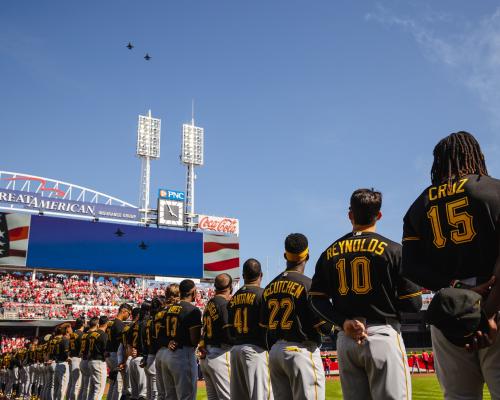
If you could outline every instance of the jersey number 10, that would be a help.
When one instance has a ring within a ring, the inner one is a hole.
[[[350,262],[352,283],[352,291],[356,294],[363,295],[368,293],[372,288],[370,274],[370,261],[367,257],[359,256],[361,257],[356,257]],[[339,286],[338,290],[341,295],[346,295],[349,291],[349,287],[347,283],[346,264],[346,258],[340,258],[336,265],[339,277]]]
[[[445,204],[448,224],[456,229],[450,230],[450,237],[453,243],[460,244],[472,241],[476,234],[473,224],[473,217],[465,211],[458,212],[458,209],[468,206],[468,200],[467,196],[462,198]],[[441,248],[445,247],[447,240],[442,231],[438,205],[433,205],[426,214],[430,221],[434,237],[433,242],[437,248]]]

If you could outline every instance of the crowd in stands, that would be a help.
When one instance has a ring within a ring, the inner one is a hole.
[[[27,340],[25,337],[9,337],[2,335],[0,338],[0,352],[2,353],[10,351],[14,351],[25,347]]]
[[[117,308],[121,303],[126,302],[133,304],[140,304],[145,300],[163,294],[168,283],[162,283],[132,279],[119,279],[112,277],[98,277],[92,279],[87,275],[43,274],[37,273],[34,280],[31,272],[23,273],[18,273],[0,273],[0,318],[9,319],[74,319],[81,316],[91,317],[101,315],[112,317],[116,314]],[[202,310],[209,298],[213,296],[213,288],[199,286],[196,304]]]

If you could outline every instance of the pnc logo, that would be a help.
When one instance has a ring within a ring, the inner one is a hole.
[[[159,197],[162,198],[172,200],[184,201],[185,199],[185,193],[183,192],[176,191],[165,189],[160,189],[159,192]]]

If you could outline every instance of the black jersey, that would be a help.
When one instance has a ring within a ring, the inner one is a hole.
[[[228,324],[231,328],[231,335],[234,339],[234,344],[253,344],[265,348],[266,346],[266,339],[265,341],[266,330],[259,325],[261,311],[262,297],[264,289],[255,285],[243,285],[233,296],[228,305]]]
[[[140,336],[141,322],[139,321],[134,321],[129,327],[129,328],[126,333],[126,345],[128,345],[137,350],[138,350],[139,354],[142,354],[142,350],[140,342]]]
[[[162,309],[162,310],[156,313],[153,319],[152,336],[151,341],[152,339],[151,351],[154,351],[149,354],[155,354],[160,348],[168,346],[169,339],[166,335],[165,322],[164,318],[166,313],[166,309]]]
[[[99,329],[88,334],[87,338],[88,354],[88,360],[96,360],[105,361],[105,354],[107,347],[108,339],[108,335],[103,330]]]
[[[153,317],[149,317],[144,323],[142,326],[141,338],[143,351],[141,355],[146,356],[149,354],[155,354],[156,352],[153,348],[152,340],[154,327],[154,321]]]
[[[491,278],[498,253],[498,225],[500,221],[500,181],[487,176],[468,175],[448,185],[430,186],[420,195],[410,208],[404,218],[403,241],[403,273],[418,284],[433,290],[448,286],[453,279],[479,278],[480,282]]]
[[[69,356],[70,346],[70,342],[68,338],[66,337],[61,337],[56,346],[54,356],[55,354],[55,360],[58,362],[66,362]]]
[[[70,347],[70,357],[80,357],[81,342],[83,333],[81,330],[76,330],[71,334],[69,339]]]
[[[80,348],[79,357],[80,357],[85,360],[89,359],[88,358],[88,336],[89,336],[91,332],[84,332],[81,336],[80,344]]]
[[[263,293],[263,304],[260,325],[267,328],[270,341],[269,346],[278,340],[284,340],[294,342],[303,342],[308,341],[320,344],[321,340],[321,336],[316,328],[324,324],[312,311],[308,302],[308,294],[311,284],[310,278],[296,271],[284,271],[266,286]]]
[[[47,351],[48,353],[48,357],[50,360],[54,360],[56,359],[56,355],[59,343],[61,341],[62,337],[53,337],[49,342]]]
[[[117,318],[116,318],[107,326],[106,333],[108,337],[107,351],[111,352],[117,352],[119,347],[120,343],[122,343],[122,332],[126,326],[124,322]]]
[[[177,343],[179,347],[186,346],[194,346],[198,343],[191,343],[191,337],[190,333],[191,329],[200,328],[201,326],[201,312],[197,307],[186,301],[179,301],[178,303],[168,306],[164,318],[164,323],[166,334],[169,340],[173,340]]]
[[[318,260],[312,282],[310,296],[326,296],[332,300],[334,312],[334,323],[341,327],[346,318],[361,317],[371,322],[385,323],[387,318],[400,319],[400,311],[419,311],[421,304],[421,291],[416,285],[401,276],[401,245],[390,240],[374,232],[351,232],[337,240],[324,251]]]
[[[223,344],[230,344],[230,340],[227,334],[226,328],[228,327],[228,312],[227,307],[228,301],[220,295],[216,295],[211,299],[208,302],[204,310],[203,317],[203,340],[206,346],[207,345],[219,346]]]

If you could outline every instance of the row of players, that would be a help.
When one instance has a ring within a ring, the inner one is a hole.
[[[70,335],[74,336],[75,352],[80,345],[82,383],[71,381],[68,398],[100,399],[104,390],[107,364],[110,370],[109,400],[116,400],[130,388],[130,398],[192,399],[196,397],[196,355],[200,360],[209,399],[325,399],[325,380],[319,352],[320,334],[331,334],[334,322],[339,331],[337,345],[342,391],[345,399],[411,399],[411,387],[404,345],[400,332],[400,312],[419,310],[422,302],[420,288],[408,278],[432,290],[440,290],[429,307],[428,318],[433,319],[432,337],[438,378],[446,399],[481,399],[485,380],[493,398],[500,398],[500,341],[496,339],[500,296],[500,256],[500,182],[488,176],[483,154],[475,138],[467,132],[459,132],[442,139],[434,149],[432,183],[413,204],[405,216],[403,247],[374,231],[381,216],[382,195],[374,190],[360,189],[352,193],[348,215],[353,227],[352,232],[338,239],[321,254],[312,280],[303,274],[309,255],[308,240],[303,234],[290,234],[285,241],[286,269],[264,288],[260,287],[262,274],[259,262],[251,258],[243,266],[244,286],[233,295],[231,277],[223,273],[215,279],[215,295],[208,303],[203,313],[192,304],[197,289],[191,279],[180,282],[178,300],[173,287],[169,287],[167,307],[158,299],[134,312],[134,323],[127,329],[123,323],[133,312],[128,304],[121,306],[117,318],[111,322],[104,318],[93,322],[87,333],[72,332],[70,325],[63,325],[47,346],[54,351],[54,341],[60,340],[57,353],[62,355],[54,368],[45,355],[45,398],[63,398],[70,375],[66,357],[71,346]],[[71,371],[79,363],[71,360]]]
[[[312,311],[310,301],[312,280],[303,274],[310,255],[307,238],[299,232],[288,236],[285,241],[286,269],[265,288],[261,288],[262,272],[260,263],[252,258],[243,264],[244,285],[232,296],[232,278],[226,274],[217,275],[214,283],[215,295],[207,304],[203,313],[193,304],[196,297],[196,287],[192,279],[168,286],[164,298],[158,297],[133,309],[128,303],[120,306],[117,317],[112,322],[105,317],[91,319],[87,328],[79,319],[73,330],[69,322],[58,326],[55,335],[42,343],[32,343],[27,351],[18,353],[14,362],[6,354],[3,364],[10,366],[6,393],[11,393],[18,374],[21,385],[17,390],[25,397],[33,394],[43,400],[56,399],[70,399],[93,400],[102,398],[109,372],[110,385],[107,398],[113,400],[124,396],[131,399],[195,399],[197,390],[197,357],[206,383],[208,399],[325,399],[325,377],[319,350],[322,335],[331,335],[334,325]],[[382,324],[379,344],[398,343],[388,358],[391,364],[407,363],[403,340],[393,327],[399,331],[399,314],[401,310],[418,311],[422,305],[420,288],[398,275],[400,246],[373,232],[365,232],[359,239],[359,252],[366,254],[365,244],[373,252],[375,269],[384,269],[385,273],[374,274],[370,281],[377,303],[377,310],[364,313],[367,325],[377,320]],[[366,203],[367,196],[381,202],[376,193],[367,189],[355,191],[351,199],[354,227],[359,218],[374,211]],[[381,395],[386,382],[387,371],[372,372]],[[356,329],[343,324],[347,336],[358,341]],[[401,377],[391,374],[391,380],[409,380],[407,367]],[[358,293],[367,284],[359,281]],[[402,392],[398,386],[396,395],[399,399]],[[133,322],[128,325],[124,323],[130,316]]]

